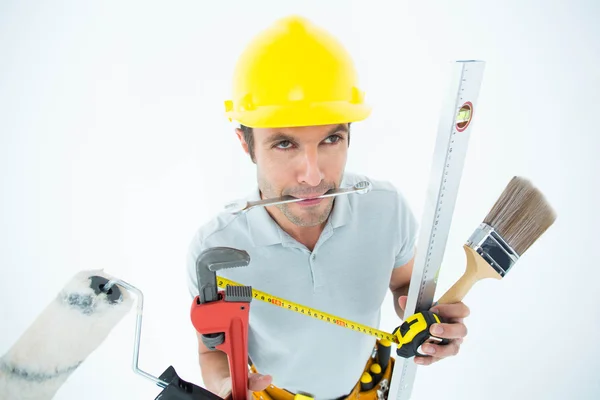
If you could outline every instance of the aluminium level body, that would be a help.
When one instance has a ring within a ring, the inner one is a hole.
[[[405,316],[409,316],[432,307],[439,272],[442,263],[467,151],[472,119],[477,117],[477,101],[485,63],[481,61],[469,61],[458,61],[454,63],[449,88],[444,101],[435,146],[425,204],[422,215],[415,262],[411,279]],[[413,358],[405,359],[397,357],[387,399],[406,400],[410,399],[417,368]]]

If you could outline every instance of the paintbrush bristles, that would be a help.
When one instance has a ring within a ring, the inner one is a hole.
[[[515,176],[511,180],[486,217],[483,222],[493,227],[516,252],[521,255],[553,224],[556,218],[556,214],[541,192],[527,179]]]

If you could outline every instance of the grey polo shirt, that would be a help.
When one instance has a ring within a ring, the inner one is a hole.
[[[189,292],[193,296],[198,295],[195,261],[200,252],[210,247],[224,246],[245,250],[252,258],[248,267],[218,271],[220,276],[288,300],[376,328],[380,322],[380,308],[388,290],[392,270],[407,263],[413,256],[417,230],[417,222],[401,192],[388,182],[374,180],[364,176],[346,173],[341,186],[351,186],[360,181],[367,180],[373,184],[370,193],[339,196],[335,198],[333,210],[315,247],[312,252],[281,229],[262,206],[240,215],[219,214],[199,229],[190,244],[187,263]],[[348,394],[361,376],[365,364],[370,356],[376,339],[371,336],[314,319],[304,315],[253,299],[250,307],[248,344],[250,357],[260,373],[273,375],[273,384],[295,393],[299,391],[311,393],[318,399],[333,399]],[[247,199],[259,200],[259,193],[257,188]]]

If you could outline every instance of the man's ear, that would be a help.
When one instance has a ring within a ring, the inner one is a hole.
[[[236,135],[237,135],[244,150],[247,155],[251,155],[249,153],[249,148],[247,143],[244,138],[244,134],[242,130],[243,129],[237,128],[235,129]]]

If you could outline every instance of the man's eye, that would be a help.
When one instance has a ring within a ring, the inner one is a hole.
[[[284,140],[286,141],[282,141],[277,144],[276,147],[282,149],[289,149],[291,146],[292,145],[290,141]]]
[[[338,135],[332,135],[327,138],[324,140],[328,143],[336,143],[342,140],[342,137]]]

